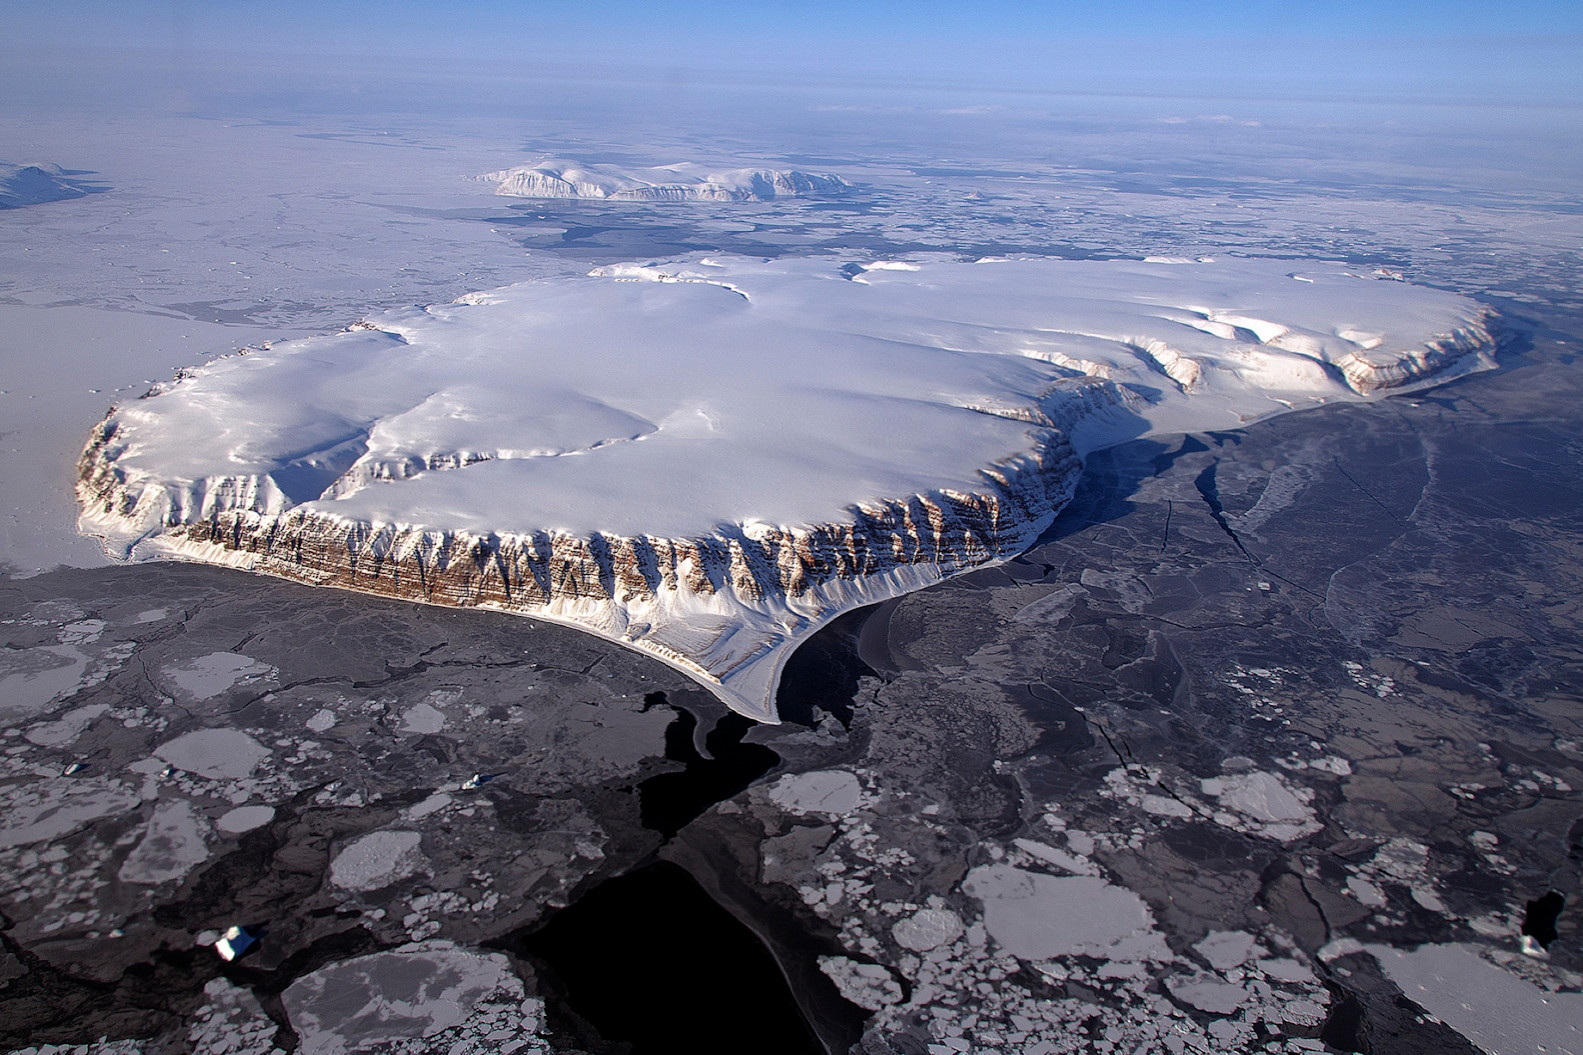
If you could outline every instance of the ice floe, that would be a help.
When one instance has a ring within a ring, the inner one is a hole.
[[[383,887],[415,874],[422,868],[424,859],[419,848],[421,837],[417,831],[381,830],[363,835],[340,850],[330,864],[330,878],[336,885],[349,890],[366,892]]]
[[[1480,954],[1479,947],[1464,943],[1424,944],[1412,951],[1374,944],[1364,946],[1406,997],[1492,1055],[1544,1052],[1565,1055],[1583,1051],[1583,993],[1550,991],[1505,970]]]
[[[474,952],[445,941],[428,941],[331,964],[297,980],[281,996],[304,1055],[341,1055],[362,1051],[417,1053],[440,1051],[471,1053],[549,1050],[534,1037],[542,1023],[543,1001],[528,997],[504,955]]]
[[[154,752],[157,757],[177,769],[212,780],[242,779],[250,776],[260,763],[269,756],[270,751],[249,735],[238,730],[223,728],[207,728],[183,734],[157,747]]]

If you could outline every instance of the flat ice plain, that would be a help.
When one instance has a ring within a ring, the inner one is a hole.
[[[780,671],[795,646],[839,614],[1022,552],[1070,499],[1085,453],[1144,435],[1238,428],[1282,412],[1411,389],[1492,365],[1486,309],[1471,300],[1333,264],[1209,258],[1093,261],[953,258],[923,253],[903,261],[711,258],[662,265],[608,265],[583,276],[540,280],[361,322],[345,332],[218,359],[114,411],[97,429],[81,464],[82,527],[120,558],[179,557],[442,604],[496,608],[566,623],[650,654],[685,671],[743,715],[773,722]]]

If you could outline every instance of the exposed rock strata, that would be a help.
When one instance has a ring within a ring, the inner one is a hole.
[[[1466,365],[1494,352],[1494,340],[1487,325],[1482,324],[1457,328],[1447,335],[1425,342],[1424,346],[1380,354],[1364,351],[1351,354],[1336,364],[1351,388],[1361,394],[1368,395],[1416,387],[1426,383],[1435,383],[1466,370]]]
[[[979,493],[935,492],[853,506],[851,521],[795,526],[748,525],[710,535],[682,538],[540,531],[531,534],[448,532],[351,521],[300,508],[266,513],[268,484],[253,477],[216,482],[203,496],[133,484],[116,470],[117,430],[113,416],[97,426],[79,462],[78,492],[86,523],[141,524],[165,555],[237,567],[303,582],[456,607],[482,607],[571,623],[642,650],[696,677],[742,714],[775,721],[774,687],[784,655],[763,671],[744,669],[849,609],[921,588],[970,568],[1008,559],[1029,546],[1071,497],[1082,461],[1059,429],[1037,428],[1030,453],[985,470]],[[1113,404],[1120,394],[1108,385],[1089,385],[1080,405]]]

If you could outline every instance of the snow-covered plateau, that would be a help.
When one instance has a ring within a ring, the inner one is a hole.
[[[1281,412],[1412,389],[1493,365],[1487,310],[1467,298],[1322,263],[1253,259],[1106,261],[916,257],[903,261],[725,258],[600,268],[584,276],[537,280],[371,319],[346,331],[219,358],[111,412],[95,430],[79,463],[80,527],[121,559],[176,557],[437,604],[492,608],[568,624],[655,656],[687,673],[745,716],[775,722],[779,672],[798,643],[838,615],[1016,555],[1041,534],[1073,493],[1086,452],[1144,435],[1235,428]]]
[[[850,183],[835,174],[814,174],[801,171],[745,168],[717,171],[689,162],[634,170],[612,165],[582,163],[566,159],[546,159],[486,174],[478,178],[497,184],[497,195],[537,198],[582,198],[621,201],[765,201],[780,198],[821,198],[841,195],[853,189]]]

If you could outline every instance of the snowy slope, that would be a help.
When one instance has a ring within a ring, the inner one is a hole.
[[[614,265],[583,276],[523,283],[445,305],[379,317],[346,332],[214,361],[149,398],[121,406],[96,430],[80,464],[81,527],[123,558],[175,556],[442,604],[493,607],[568,623],[657,656],[691,674],[741,713],[772,721],[780,667],[797,643],[842,611],[914,590],[964,569],[1012,557],[1035,538],[1072,494],[1084,452],[1148,433],[1222,429],[1328,401],[1367,399],[1489,365],[1492,346],[1480,305],[1444,292],[1346,273],[1336,265],[1257,260],[1108,262],[1025,259],[964,263],[940,256],[864,265],[829,258]]]
[[[478,177],[498,184],[497,195],[540,198],[586,198],[622,201],[740,201],[839,196],[852,189],[850,184],[834,174],[810,174],[802,171],[742,168],[717,172],[689,162],[636,170],[611,165],[585,164],[566,159],[543,159],[533,164],[513,167]]]
[[[15,164],[0,162],[0,209],[18,208],[42,203],[79,197],[87,194],[57,166],[49,164]]]

